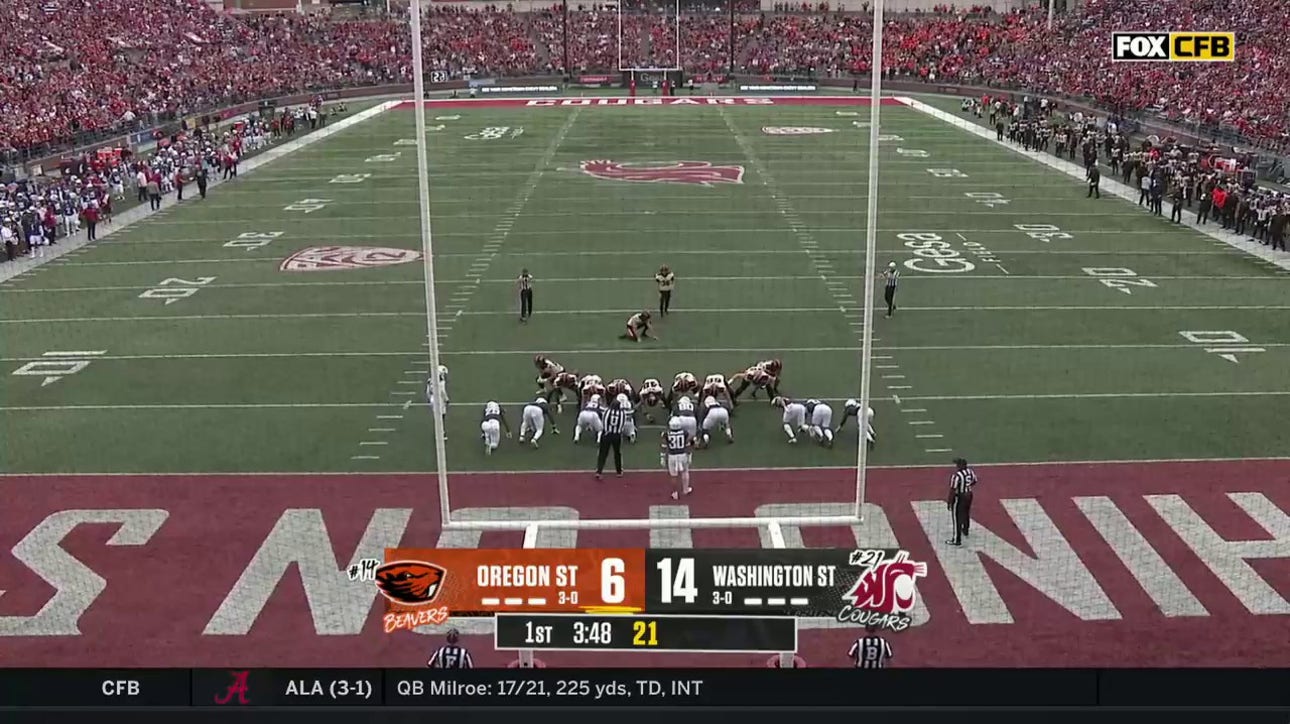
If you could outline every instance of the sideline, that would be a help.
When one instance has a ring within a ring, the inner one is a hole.
[[[397,105],[399,101],[388,101],[352,115],[323,128],[316,130],[296,139],[264,150],[239,163],[239,175],[249,173],[260,167],[373,117]],[[85,248],[91,244],[87,237],[87,232],[83,230],[72,236],[65,237],[56,244],[45,247],[45,255],[39,258],[29,257],[0,265],[0,284],[39,270],[45,265],[68,254]],[[146,203],[136,206],[116,215],[112,224],[101,224],[96,243],[122,231],[154,215],[180,205],[173,194],[163,196],[161,209],[154,211]],[[213,189],[226,183],[223,179],[212,178],[208,188]],[[192,198],[186,203],[193,203]]]

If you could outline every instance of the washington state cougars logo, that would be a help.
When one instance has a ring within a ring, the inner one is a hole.
[[[897,631],[906,629],[911,623],[910,613],[915,605],[917,593],[917,579],[927,577],[927,563],[912,561],[906,551],[898,551],[892,554],[880,549],[854,550],[848,562],[859,569],[856,583],[842,598],[846,603],[836,616],[840,622],[873,625]]]
[[[419,260],[422,255],[418,251],[395,248],[344,246],[320,246],[301,249],[282,261],[280,271],[315,271],[370,268],[408,263]]]
[[[439,566],[421,561],[402,560],[385,563],[377,568],[375,574],[376,585],[381,594],[389,600],[398,604],[417,606],[431,604],[438,595],[446,575],[446,570]]]
[[[701,185],[710,187],[719,184],[741,184],[745,169],[737,165],[716,165],[703,161],[680,161],[662,165],[634,163],[630,164],[606,160],[582,161],[579,168],[585,173],[599,179],[646,183],[653,182]]]

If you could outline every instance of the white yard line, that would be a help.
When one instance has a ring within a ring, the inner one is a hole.
[[[353,402],[321,403],[201,403],[58,405],[12,405],[0,406],[0,411],[70,411],[74,412],[120,410],[245,410],[268,409],[282,410],[343,409],[398,409],[403,403]],[[1034,400],[1103,399],[1133,399],[1290,397],[1290,390],[1270,390],[1263,391],[1105,392],[1042,394],[931,395],[902,398],[908,401],[936,401],[959,402]],[[450,408],[478,408],[484,406],[485,400],[450,402]],[[530,400],[499,402],[505,406],[522,406]],[[818,399],[844,400],[845,394],[824,396]],[[403,416],[385,416],[377,419],[397,419]],[[888,399],[880,396],[873,399]]]
[[[560,148],[581,113],[581,108],[574,108],[535,163],[519,192],[515,196],[474,258],[466,275],[471,283],[457,290],[450,301],[442,306],[436,328],[436,336],[440,345],[451,335],[455,324],[464,314],[479,287],[507,240],[518,218],[523,215],[543,176],[547,172]],[[417,380],[397,380],[396,385],[421,385]],[[392,391],[390,395],[415,397],[418,393]],[[403,409],[411,407],[412,400],[409,399]],[[441,282],[436,278],[435,287]],[[370,444],[361,441],[360,446]]]
[[[0,266],[0,284],[92,244],[96,244],[122,232],[142,220],[155,217],[153,224],[194,223],[193,221],[162,221],[169,210],[177,206],[202,203],[192,199],[181,204],[172,195],[163,198],[161,211],[153,211],[146,205],[136,206],[115,215],[113,222],[100,224],[95,242],[90,242],[85,231],[61,240],[55,245],[45,248],[45,256],[37,259],[22,259]],[[269,148],[246,159],[239,164],[239,177],[369,119],[397,105],[398,101],[390,101],[365,110],[294,140]],[[219,179],[212,179],[211,190],[226,183]],[[229,223],[226,218],[214,223]]]
[[[900,98],[901,102],[919,111],[1032,160],[1082,182],[1085,178],[1085,171],[1081,166],[1055,157],[1043,151],[1027,151],[1007,141],[998,141],[990,130],[912,98]],[[1195,211],[1183,210],[1184,221],[1182,225],[1284,270],[1290,270],[1290,255],[1276,252],[1249,239],[1208,225],[1197,225]],[[1111,178],[1103,177],[1100,188],[1111,195],[1130,202],[1136,201],[1139,191]],[[1138,216],[1143,216],[1144,212],[1134,207]],[[1122,214],[1111,211],[1110,216],[1118,216]]]

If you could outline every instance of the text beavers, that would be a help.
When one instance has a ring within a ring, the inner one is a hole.
[[[548,587],[552,585],[553,578],[556,586],[577,586],[578,565],[479,565],[477,569],[477,585],[482,588],[494,588],[515,587],[519,588]]]

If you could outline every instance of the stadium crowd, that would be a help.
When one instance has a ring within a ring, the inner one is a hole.
[[[231,15],[214,12],[203,0],[11,0],[0,4],[0,114],[0,151],[62,145],[85,131],[130,131],[169,118],[252,99],[320,89],[370,85],[410,80],[410,49],[405,17],[330,19],[320,15]],[[1077,13],[1061,17],[1055,32],[1045,32],[1042,9],[996,15],[981,7],[896,16],[887,21],[883,64],[890,74],[930,81],[962,81],[1093,100],[1119,111],[1153,111],[1180,123],[1225,125],[1268,147],[1290,148],[1290,55],[1281,39],[1290,22],[1290,2],[1253,0],[1234,5],[1213,0],[1090,0]],[[732,31],[735,73],[843,76],[870,70],[870,17],[860,2],[843,13],[824,4],[781,3],[781,12],[759,13],[749,0],[738,0],[733,25],[720,10],[730,6],[712,0],[684,4],[680,26],[681,65],[698,74],[729,70]],[[563,7],[521,14],[497,5],[484,10],[436,9],[423,25],[426,69],[485,77],[542,73],[608,72],[619,67],[618,12],[608,7],[569,5],[566,54]],[[1237,32],[1239,49],[1235,63],[1111,65],[1107,39],[1112,29],[1226,29]],[[623,66],[675,66],[678,29],[668,12],[640,12],[623,16]]]

